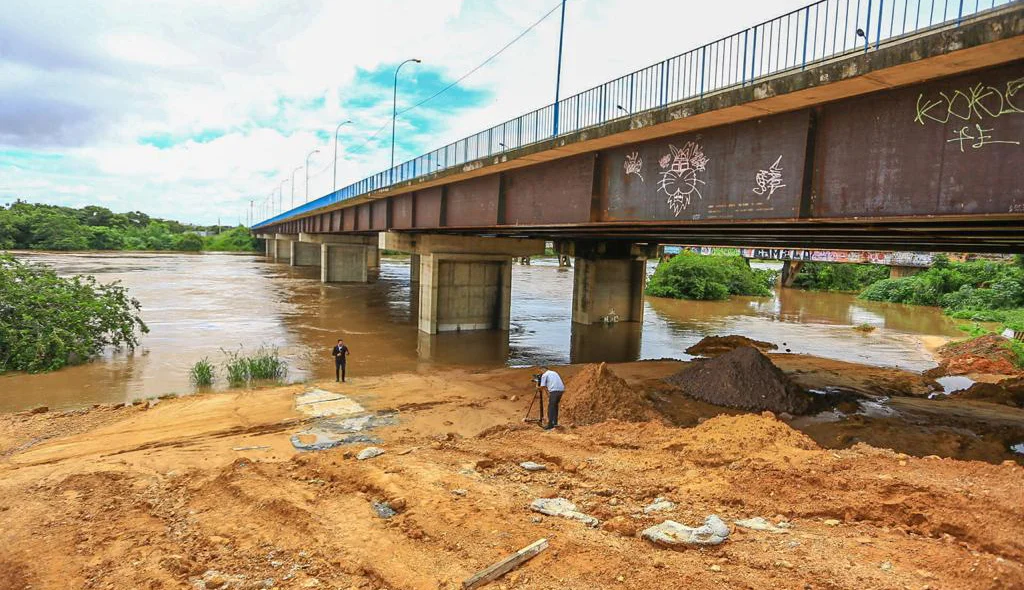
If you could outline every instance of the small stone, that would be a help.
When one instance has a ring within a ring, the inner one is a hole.
[[[513,402],[518,400],[518,396],[514,395],[513,395],[509,397],[509,401],[513,401]]]
[[[777,567],[785,569],[792,569],[793,565],[789,562],[785,560],[778,560],[773,564]]]
[[[388,504],[397,512],[401,512],[405,510],[407,506],[407,502],[404,497],[397,497],[389,500]]]
[[[827,519],[822,522],[827,526],[828,526],[832,527],[837,526],[841,523],[839,520],[835,519]]]
[[[385,451],[378,447],[367,447],[361,451],[356,456],[357,460],[365,460],[373,458],[381,455],[385,453]]]
[[[885,561],[880,564],[880,569],[887,572],[892,570],[893,569],[893,565],[889,561]]]
[[[530,510],[551,516],[557,516],[573,520],[577,520],[591,527],[595,527],[600,523],[597,519],[591,516],[578,512],[575,504],[564,498],[537,498],[530,505]]]
[[[617,506],[620,503],[618,498],[611,498],[609,501],[609,505],[613,506]]]
[[[462,497],[466,496],[468,493],[468,491],[460,488],[461,489],[454,489],[450,491],[454,495]]]
[[[541,464],[530,461],[520,463],[520,467],[528,471],[546,471],[546,466]]]
[[[216,545],[227,545],[230,543],[230,539],[220,536],[215,535],[208,538],[209,542]]]
[[[375,502],[370,503],[377,516],[385,520],[393,517],[398,513],[386,502]]]
[[[722,570],[721,566],[717,565],[711,565],[709,569],[714,572],[721,572]]]
[[[663,497],[658,497],[649,505],[643,508],[643,513],[648,514],[655,512],[659,512],[672,510],[676,508],[676,504]]]
[[[49,411],[49,408],[46,406],[39,406],[34,408],[29,411],[30,414],[38,414],[45,413]]]

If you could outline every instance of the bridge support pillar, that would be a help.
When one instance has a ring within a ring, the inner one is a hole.
[[[890,266],[890,278],[902,278],[916,275],[925,269],[920,267],[900,266]]]
[[[419,259],[419,331],[429,334],[451,331],[486,330],[491,329],[508,330],[510,319],[511,287],[511,260],[513,256],[541,255],[544,251],[544,240],[456,236],[426,234],[422,235],[388,232],[381,241],[384,248],[414,254]]]
[[[643,321],[643,293],[646,281],[646,259],[656,253],[654,247],[641,247],[627,243],[613,242],[603,242],[589,243],[577,242],[573,248],[575,256],[575,269],[573,295],[572,322],[580,324],[587,324]]]
[[[270,258],[274,258],[276,254],[276,240],[273,238],[264,238],[265,246],[265,255]]]
[[[325,283],[336,282],[368,282],[369,278],[367,263],[369,249],[376,249],[376,236],[358,235],[309,234],[304,233],[299,235],[304,247],[313,248],[317,254],[317,263],[321,269],[321,281]]]
[[[417,254],[412,254],[410,257],[410,283],[419,283],[420,279],[421,257]]]
[[[784,261],[780,277],[782,287],[788,288],[793,286],[793,284],[803,264],[802,261],[788,260]]]
[[[319,244],[302,241],[293,241],[290,245],[291,249],[290,254],[290,264],[293,266],[319,266],[321,263],[321,253]]]
[[[296,234],[275,234],[275,251],[274,260],[277,262],[290,262],[291,258],[291,243],[298,240],[299,236]]]

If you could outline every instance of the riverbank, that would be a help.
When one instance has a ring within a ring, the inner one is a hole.
[[[1023,585],[1024,467],[994,455],[996,435],[1024,436],[1024,411],[994,404],[908,397],[865,399],[843,409],[850,418],[839,423],[744,413],[679,397],[661,380],[687,365],[675,360],[608,365],[658,410],[655,421],[609,422],[545,432],[522,421],[532,394],[529,369],[437,370],[230,392],[79,411],[0,414],[0,587],[169,588],[455,588],[472,573],[543,537],[551,544],[547,551],[494,584],[501,588],[804,587],[1008,588]],[[803,387],[874,387],[878,393],[922,390],[928,378],[914,373],[786,354],[770,357]],[[339,395],[362,406],[380,425],[359,433],[376,439],[309,453],[295,449],[320,420],[310,408],[328,409]],[[728,541],[718,547],[672,551],[640,539],[638,532],[667,518],[694,526],[714,512],[733,529]],[[596,527],[529,511],[534,498],[564,496],[601,523]],[[775,533],[740,528],[733,521],[757,516],[791,525]],[[1001,420],[989,433],[970,433],[971,411]],[[295,399],[315,387],[327,396],[325,406]],[[353,456],[372,444],[385,454],[362,462]],[[663,512],[643,510],[659,496],[676,504]],[[547,471],[529,472],[518,466],[523,460],[542,463]],[[584,368],[577,365],[560,369],[567,381]],[[387,520],[377,515],[373,503],[396,512]],[[943,458],[973,454],[989,462]],[[915,412],[931,412],[926,425]]]

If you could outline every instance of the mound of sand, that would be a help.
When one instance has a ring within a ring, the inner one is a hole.
[[[940,359],[939,367],[929,371],[929,375],[962,375],[974,373],[981,374],[1016,375],[1022,372],[1014,363],[1014,354],[1006,346],[1009,341],[1004,337],[992,334],[960,342],[951,343],[941,347],[936,351]]]
[[[1024,378],[1017,378],[1005,380],[997,384],[979,382],[964,390],[955,393],[945,399],[969,399],[983,401],[1017,407],[1024,407]]]
[[[597,365],[588,365],[566,383],[566,391],[560,405],[560,420],[575,425],[589,425],[612,419],[631,422],[646,421],[657,417],[650,401],[641,393],[634,390],[621,378],[608,369],[605,363]]]
[[[712,359],[700,362],[691,367],[687,367],[665,380],[693,398],[717,405],[756,411],[766,410],[778,413],[802,414],[808,412],[813,398],[795,384],[760,351],[751,347],[741,347]]]
[[[686,429],[663,448],[683,456],[695,463],[708,466],[729,464],[740,460],[754,458],[783,463],[794,457],[819,448],[817,444],[807,436],[768,414],[748,415],[721,415],[707,420],[697,426]]]
[[[731,351],[740,347],[753,347],[762,351],[777,350],[777,345],[768,342],[758,341],[739,335],[717,336],[709,336],[704,338],[696,344],[688,348],[685,352],[691,355],[698,356],[714,357]]]

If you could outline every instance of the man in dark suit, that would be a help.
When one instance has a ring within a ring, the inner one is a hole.
[[[344,343],[343,339],[338,339],[336,346],[332,350],[332,355],[335,359],[336,371],[336,381],[344,382],[346,374],[346,365],[347,357],[350,353],[349,349]]]

